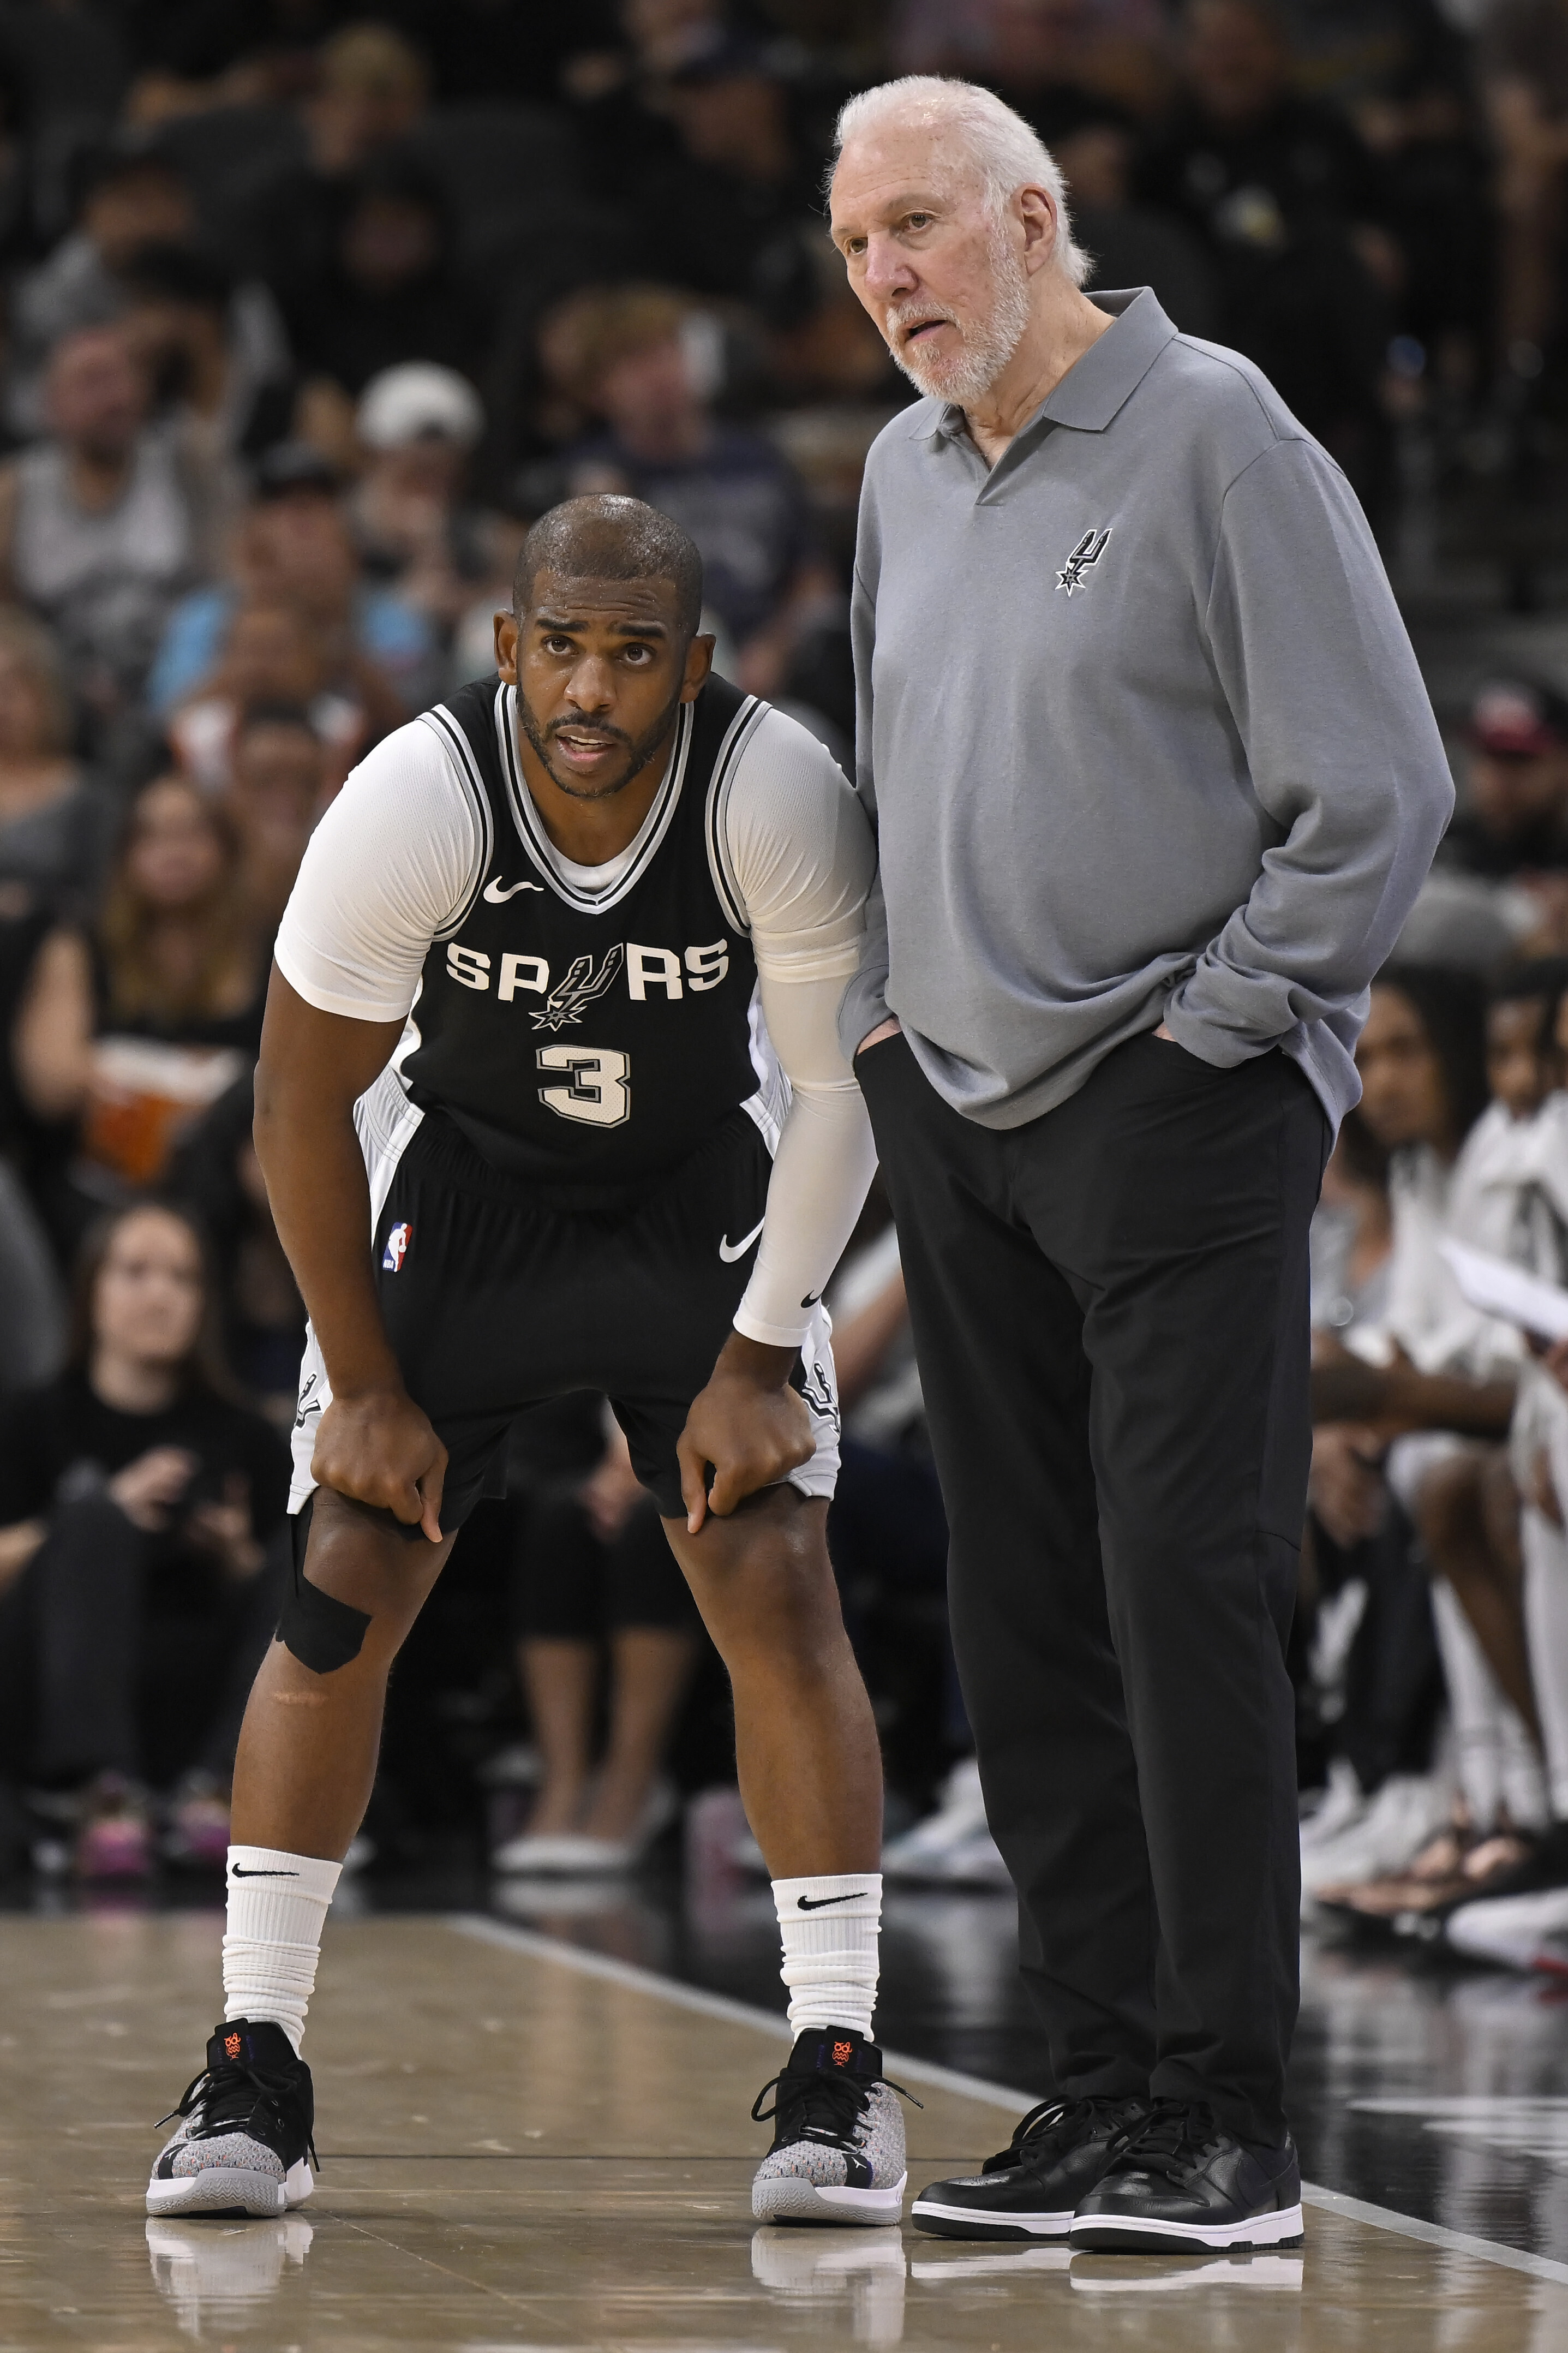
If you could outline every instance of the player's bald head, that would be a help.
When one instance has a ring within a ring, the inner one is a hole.
[[[693,541],[675,522],[641,500],[620,494],[598,494],[566,501],[550,510],[532,525],[523,543],[515,575],[513,604],[519,621],[533,608],[536,579],[547,572],[556,581],[668,582],[673,592],[675,622],[681,639],[689,641],[700,621],[703,564]]]

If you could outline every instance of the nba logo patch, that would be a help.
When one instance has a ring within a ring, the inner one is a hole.
[[[384,1270],[395,1272],[400,1271],[411,1240],[412,1224],[404,1220],[394,1227],[388,1236],[382,1262]]]

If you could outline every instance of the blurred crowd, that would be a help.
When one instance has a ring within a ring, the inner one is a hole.
[[[272,1623],[283,1554],[283,1461],[304,1318],[249,1144],[251,1082],[274,930],[313,823],[367,747],[491,660],[491,625],[529,522],[563,495],[624,487],[676,515],[700,546],[720,670],[791,710],[846,761],[854,721],[847,599],[863,454],[908,392],[826,240],[821,188],[835,113],[851,91],[904,70],[959,72],[999,90],[1055,151],[1099,286],[1151,284],[1179,326],[1248,353],[1347,470],[1390,547],[1415,485],[1527,602],[1568,513],[1556,491],[1568,388],[1568,0],[618,0],[550,11],[512,0],[0,0],[0,1860],[110,1878],[221,1859],[237,1710]],[[1554,1362],[1463,1302],[1440,1242],[1458,1235],[1556,1282],[1568,1277],[1568,704],[1552,679],[1518,673],[1449,712],[1463,809],[1374,1008],[1362,1056],[1368,1097],[1336,1154],[1317,1238],[1320,1423],[1295,1656],[1312,1886],[1358,1918],[1447,1920],[1457,1899],[1568,1880],[1568,1723],[1542,1647],[1568,1635]],[[370,1841],[398,1856],[462,1829],[508,1870],[614,1871],[635,1861],[694,1790],[733,1778],[723,1683],[601,1399],[584,1396],[519,1422],[507,1494],[477,1514],[399,1671]],[[944,1623],[942,1525],[887,1209],[876,1192],[833,1292],[847,1459],[830,1541],[889,1760],[895,1876],[997,1883]]]

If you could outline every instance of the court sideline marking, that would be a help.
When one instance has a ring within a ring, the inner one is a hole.
[[[765,2031],[782,2042],[790,2039],[784,2016],[669,1978],[653,1971],[479,1915],[447,1915],[447,1925],[458,1933],[506,1950],[560,1965],[701,2014]],[[1378,2229],[1568,2286],[1568,2264],[1381,2207],[1314,2184],[1302,2184],[1303,2204]],[[1015,2118],[1037,2104],[1036,2096],[889,2050],[884,2059],[898,2074],[1006,2111]]]

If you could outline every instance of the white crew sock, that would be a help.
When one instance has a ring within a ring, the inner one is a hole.
[[[298,2055],[315,1978],[323,1923],[342,1871],[341,1863],[276,1850],[231,1844],[227,1862],[227,1924],[223,1944],[224,2019],[269,2020],[282,2026]]]
[[[775,1879],[772,1883],[783,1944],[782,1977],[790,1993],[788,2015],[792,2034],[835,2025],[851,2028],[870,2038],[878,1982],[881,1874],[871,1873]]]
[[[1536,1695],[1552,1812],[1560,1819],[1568,1818],[1568,1537],[1533,1505],[1526,1504],[1521,1515],[1521,1536],[1524,1565],[1523,1602],[1532,1680]]]

